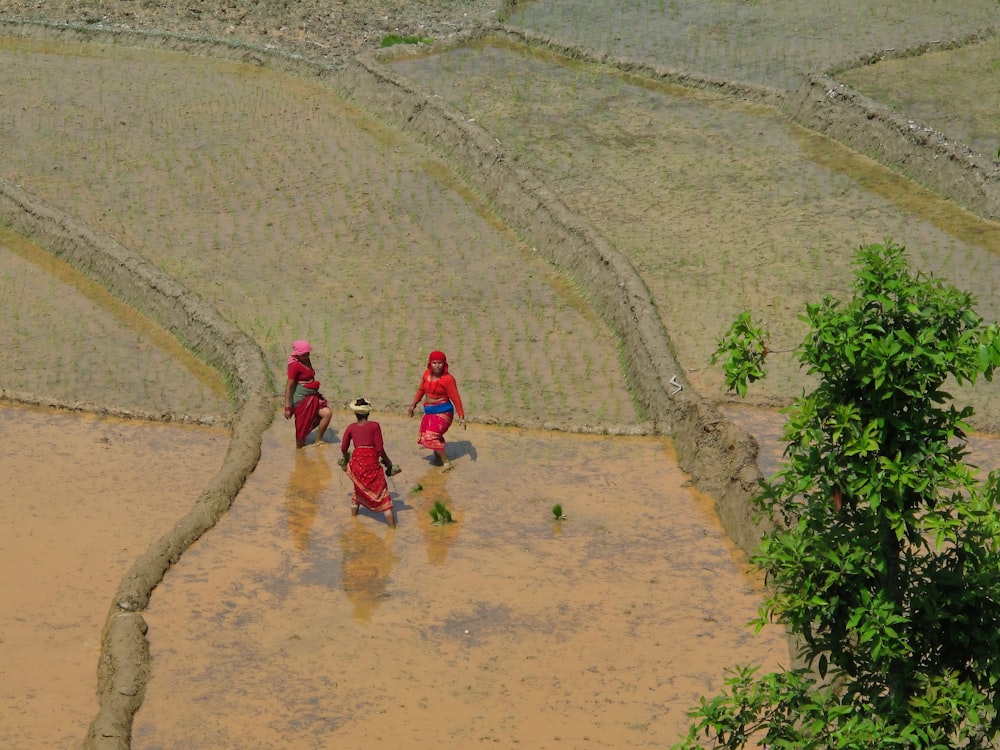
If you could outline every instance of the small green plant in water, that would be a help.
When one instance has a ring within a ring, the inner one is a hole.
[[[439,500],[434,502],[434,506],[429,512],[434,525],[442,525],[455,522],[450,511],[442,501]]]
[[[430,44],[434,41],[429,38],[409,35],[405,36],[394,34],[390,34],[383,37],[380,44],[381,49],[400,44],[409,44],[413,45]]]
[[[417,493],[421,492],[424,488],[421,484],[416,484],[411,488],[411,492],[413,493]]]
[[[554,517],[556,521],[565,520],[568,517],[563,514],[563,510],[561,504],[555,504],[552,508],[552,512]]]

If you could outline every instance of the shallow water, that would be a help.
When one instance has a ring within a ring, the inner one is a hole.
[[[97,710],[96,669],[104,620],[121,577],[149,545],[186,513],[223,460],[229,434],[216,428],[144,423],[43,409],[18,407],[0,402],[0,601],[0,709],[4,748],[79,748]]]
[[[721,684],[724,668],[738,662],[787,663],[788,649],[777,628],[755,636],[746,627],[760,600],[759,582],[745,575],[743,558],[725,537],[707,499],[694,491],[676,465],[669,440],[585,437],[476,426],[448,435],[456,470],[443,476],[415,446],[416,420],[382,417],[389,455],[404,468],[392,487],[400,528],[391,532],[380,517],[348,514],[349,483],[336,466],[337,446],[292,448],[291,426],[281,422],[267,434],[263,459],[229,514],[182,558],[155,593],[148,615],[154,668],[145,703],[136,718],[134,748],[183,748],[206,742],[217,748],[274,747],[466,747],[486,741],[508,747],[661,747],[685,729],[687,709]],[[436,499],[447,503],[457,523],[434,527],[427,512]],[[560,503],[569,519],[555,522],[551,507]]]
[[[745,626],[760,601],[760,582],[745,572],[744,558],[726,538],[707,498],[690,489],[667,440],[573,436],[477,426],[450,436],[456,471],[442,476],[415,444],[416,420],[381,417],[391,457],[405,468],[392,485],[400,526],[394,533],[373,515],[349,516],[349,484],[336,465],[337,445],[295,450],[291,424],[279,419],[266,435],[262,461],[228,514],[185,554],[156,590],[146,616],[153,656],[152,680],[135,725],[135,748],[368,747],[378,738],[394,747],[464,747],[486,739],[521,747],[653,747],[670,740],[685,726],[685,710],[720,685],[725,666],[748,661],[787,662],[787,645],[777,628],[755,636]],[[0,436],[7,447],[0,468],[0,590],[7,605],[0,619],[0,696],[7,740],[17,747],[78,747],[96,710],[96,665],[103,621],[120,578],[132,561],[189,509],[222,460],[229,435],[214,428],[151,424],[6,405],[0,408]],[[436,499],[447,503],[458,523],[434,527],[427,512]],[[560,503],[569,519],[557,523],[550,508]],[[338,413],[334,422],[341,430],[349,415]]]

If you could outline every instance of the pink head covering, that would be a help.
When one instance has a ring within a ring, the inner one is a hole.
[[[288,360],[288,364],[295,362],[297,357],[303,355],[311,353],[311,347],[307,340],[294,340],[292,346],[292,354]]]

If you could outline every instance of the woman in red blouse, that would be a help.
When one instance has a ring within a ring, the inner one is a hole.
[[[424,399],[424,415],[421,421],[418,443],[434,452],[436,464],[443,466],[442,472],[450,471],[453,467],[447,456],[444,435],[451,425],[456,412],[465,430],[465,413],[455,379],[449,372],[445,354],[440,351],[434,351],[429,354],[428,364],[408,413],[412,418],[415,408]]]
[[[307,436],[313,429],[317,429],[316,445],[324,444],[324,434],[332,418],[332,412],[319,390],[321,384],[315,378],[315,373],[310,360],[311,347],[306,340],[295,340],[292,345],[292,353],[287,362],[287,379],[284,397],[284,417],[289,420],[294,414],[296,447],[300,448],[305,445]]]
[[[342,456],[338,463],[352,481],[355,486],[352,505],[352,515],[357,516],[361,504],[376,513],[383,513],[389,528],[396,528],[392,499],[386,483],[386,472],[390,477],[400,472],[400,468],[392,463],[386,453],[379,422],[369,421],[371,405],[365,398],[357,398],[348,406],[356,414],[356,422],[348,426],[343,435],[341,445]],[[353,454],[349,451],[353,442]]]

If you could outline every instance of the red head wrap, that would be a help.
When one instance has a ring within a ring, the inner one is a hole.
[[[430,362],[437,360],[444,362],[443,374],[448,373],[448,366],[446,356],[443,352],[439,351],[432,351],[428,357],[428,362],[427,367],[429,371],[430,367]]]

